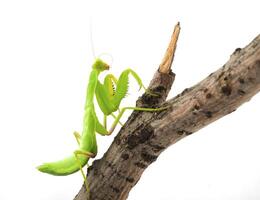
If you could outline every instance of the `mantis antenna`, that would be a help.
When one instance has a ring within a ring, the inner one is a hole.
[[[95,60],[96,58],[94,45],[93,38],[92,29],[93,31],[92,26],[92,19],[90,19],[89,29],[90,31],[90,36],[91,48],[92,54],[94,58]]]
[[[90,19],[90,26],[89,24],[90,36],[91,48],[92,54],[94,58],[94,59],[99,58],[105,61],[111,66],[114,60],[112,55],[108,53],[102,53],[97,56],[96,56],[94,43],[93,36],[93,32],[92,19]],[[110,59],[111,60],[107,60],[106,57],[109,57]]]

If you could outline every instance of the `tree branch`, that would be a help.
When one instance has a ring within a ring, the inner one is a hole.
[[[229,61],[221,68],[204,79],[193,87],[186,89],[180,94],[164,103],[172,84],[174,80],[174,73],[164,73],[157,71],[150,84],[149,89],[161,95],[157,96],[152,96],[145,94],[137,100],[137,105],[146,107],[157,106],[163,103],[163,106],[170,105],[169,109],[159,112],[133,112],[116,137],[108,150],[100,160],[95,160],[93,164],[88,170],[88,179],[90,184],[91,200],[126,200],[131,189],[139,180],[143,172],[151,163],[155,161],[162,151],[184,137],[193,133],[214,121],[234,111],[241,105],[257,93],[260,89],[260,35],[258,35],[249,45],[242,49],[238,48],[231,56]],[[83,186],[74,200],[86,200],[86,193],[85,188]],[[172,62],[173,55],[168,57]]]

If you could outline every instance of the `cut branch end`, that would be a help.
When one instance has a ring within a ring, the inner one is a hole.
[[[180,23],[178,22],[175,26],[173,33],[171,37],[171,39],[165,54],[163,59],[159,67],[159,72],[168,74],[170,71],[174,57],[175,52],[179,35],[180,31]]]

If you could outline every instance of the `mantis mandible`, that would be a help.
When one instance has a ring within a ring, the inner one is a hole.
[[[47,173],[52,175],[63,176],[74,173],[80,170],[84,179],[86,188],[89,194],[89,190],[86,177],[82,169],[87,164],[89,159],[96,157],[97,151],[96,132],[102,135],[110,135],[114,130],[120,119],[125,111],[125,110],[129,109],[141,111],[159,111],[167,108],[155,108],[126,107],[119,109],[122,99],[127,95],[129,76],[131,74],[137,82],[140,87],[145,89],[139,76],[131,69],[127,69],[122,72],[118,80],[111,74],[109,74],[105,77],[103,85],[98,79],[99,74],[104,71],[109,69],[109,65],[100,59],[96,59],[92,67],[87,88],[87,92],[85,106],[85,111],[83,121],[83,129],[81,135],[74,131],[74,135],[80,147],[70,156],[64,159],[55,162],[45,163],[37,167],[41,172]],[[94,104],[94,99],[95,95],[99,106],[104,115],[104,124],[100,123],[96,115]],[[115,119],[108,132],[106,128],[106,119],[109,115],[113,116]],[[119,111],[117,116],[112,112]]]

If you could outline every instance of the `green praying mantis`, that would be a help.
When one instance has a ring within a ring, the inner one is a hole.
[[[150,112],[163,110],[167,108],[152,108],[130,107],[126,107],[119,109],[120,104],[122,100],[126,95],[128,90],[129,75],[132,75],[140,87],[139,89],[143,88],[147,91],[138,75],[130,68],[123,71],[119,77],[118,80],[111,74],[106,75],[102,84],[98,78],[101,72],[109,70],[109,65],[100,59],[96,59],[92,67],[87,88],[87,92],[85,106],[85,111],[83,121],[83,129],[81,134],[73,132],[79,146],[77,150],[73,152],[73,154],[65,159],[54,162],[44,163],[36,168],[42,172],[53,175],[62,176],[68,175],[76,172],[81,171],[87,191],[89,192],[87,181],[87,178],[82,169],[87,164],[89,159],[96,156],[98,147],[96,140],[96,133],[104,136],[109,135],[113,132],[120,120],[126,110],[129,109],[141,111],[150,111]],[[104,114],[104,120],[103,124],[100,123],[95,111],[94,100],[95,96],[100,109]],[[115,119],[109,130],[106,129],[107,125],[107,116],[112,115]],[[113,112],[119,111],[117,117]]]

